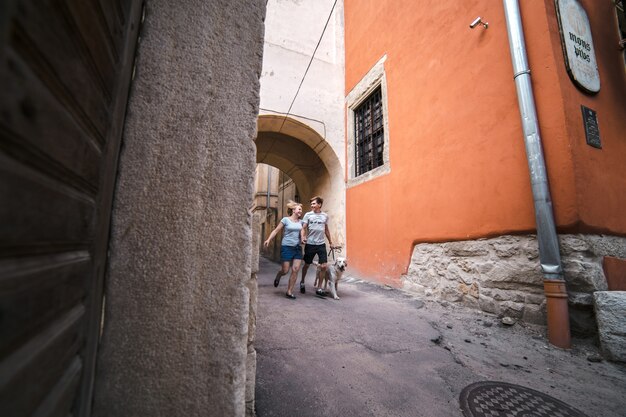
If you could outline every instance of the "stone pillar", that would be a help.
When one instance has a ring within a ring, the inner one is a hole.
[[[164,0],[148,0],[124,133],[112,222],[109,265],[106,286],[106,311],[97,369],[93,415],[100,417],[178,417],[217,415],[242,416],[246,413],[246,381],[254,380],[249,330],[255,299],[255,286],[250,287],[252,256],[251,206],[253,195],[256,123],[263,42],[264,0],[233,2],[229,0],[181,0],[175,3]]]
[[[246,387],[245,392],[246,416],[251,417],[255,417],[255,390],[256,368],[256,352],[254,348],[256,333],[256,320],[258,288],[257,276],[259,268],[259,248],[261,237],[260,231],[261,227],[262,215],[264,216],[265,210],[261,211],[256,211],[252,216],[251,274],[247,286],[250,296],[250,302],[248,329],[246,373]]]

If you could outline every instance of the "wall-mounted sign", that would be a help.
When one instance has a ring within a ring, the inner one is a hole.
[[[597,115],[596,111],[593,110],[583,105],[581,105],[582,116],[585,130],[586,139],[586,143],[591,146],[600,149],[602,148],[600,137]]]
[[[577,0],[555,0],[562,45],[567,71],[574,83],[584,91],[590,93],[597,93],[600,89],[600,80],[596,60],[590,25],[586,12]]]

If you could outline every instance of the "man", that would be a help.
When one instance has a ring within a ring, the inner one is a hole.
[[[331,248],[333,247],[332,240],[328,226],[329,217],[326,213],[321,211],[323,200],[320,196],[315,196],[310,201],[311,211],[306,213],[303,219],[303,225],[301,233],[302,242],[305,243],[302,272],[302,276],[300,284],[300,292],[305,294],[305,279],[308,269],[316,255],[318,256],[319,267],[325,273],[327,266],[327,254],[325,240],[325,236],[327,239]],[[322,283],[315,282],[316,295],[324,296],[326,292],[321,288]]]

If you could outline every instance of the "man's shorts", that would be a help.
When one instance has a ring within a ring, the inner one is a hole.
[[[327,263],[326,244],[316,245],[305,244],[304,255],[304,260],[305,264],[311,264],[315,255],[318,255],[318,261],[321,265]]]
[[[303,257],[302,253],[302,249],[300,245],[295,246],[281,246],[281,262],[288,262],[294,259],[302,259]]]

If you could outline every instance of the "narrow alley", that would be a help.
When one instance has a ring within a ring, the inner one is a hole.
[[[566,351],[548,345],[543,327],[518,323],[505,327],[497,317],[451,304],[425,300],[402,291],[365,282],[346,275],[338,288],[341,300],[317,298],[312,290],[315,270],[308,270],[306,294],[296,293],[297,300],[284,297],[288,276],[283,277],[277,289],[272,282],[279,265],[262,258],[258,278],[256,410],[258,417],[283,416],[402,416],[447,417],[463,415],[459,405],[459,396],[465,386],[481,381],[498,381],[527,387],[557,399],[590,417],[619,417],[626,408],[626,366],[601,360],[592,340],[574,340],[573,349]]]

